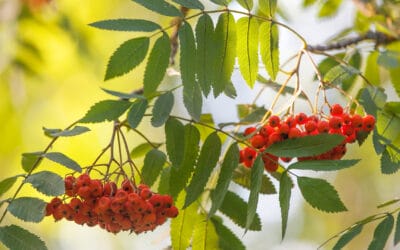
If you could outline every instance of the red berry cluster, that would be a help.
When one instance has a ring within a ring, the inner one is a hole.
[[[168,218],[175,218],[178,214],[178,209],[173,204],[172,196],[166,195],[162,195],[154,193],[146,185],[142,184],[136,187],[128,180],[123,181],[119,189],[114,181],[110,181],[103,184],[101,180],[95,179],[91,179],[88,174],[83,174],[76,178],[73,176],[67,176],[64,181],[65,183],[65,197],[64,201],[57,197],[53,198],[46,206],[46,216],[52,215],[56,221],[63,219],[63,218],[81,225],[93,226],[98,225],[109,232],[116,233],[128,230],[137,234],[155,229],[158,225],[162,225]]]
[[[334,104],[331,108],[329,117],[323,118],[319,118],[313,115],[308,117],[305,113],[300,113],[295,116],[288,116],[285,120],[281,120],[279,116],[271,116],[267,124],[257,131],[257,127],[248,127],[244,132],[245,136],[253,135],[249,140],[252,146],[243,148],[240,152],[240,162],[249,168],[252,166],[257,155],[273,144],[288,139],[302,137],[308,135],[315,135],[323,133],[336,134],[342,134],[345,138],[343,143],[327,152],[317,156],[297,158],[299,161],[308,160],[338,159],[342,158],[346,151],[346,143],[352,143],[356,141],[358,133],[369,133],[374,129],[375,123],[375,118],[371,115],[367,115],[363,117],[357,114],[351,114],[344,112],[343,107],[338,104]],[[291,161],[291,158],[280,158],[274,155],[267,153],[263,153],[262,157],[265,169],[272,172],[277,170],[279,159],[285,162]]]

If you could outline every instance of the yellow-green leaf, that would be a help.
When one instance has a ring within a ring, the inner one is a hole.
[[[265,22],[260,25],[259,33],[260,33],[259,39],[260,41],[260,52],[262,60],[271,79],[275,81],[279,68],[279,34],[277,25],[270,22]]]
[[[248,17],[243,17],[238,20],[237,25],[237,52],[239,67],[243,77],[249,86],[253,87],[257,76],[258,70],[258,36],[259,26],[258,22],[256,18]]]

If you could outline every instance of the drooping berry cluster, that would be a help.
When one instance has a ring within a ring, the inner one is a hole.
[[[344,142],[327,152],[320,155],[309,157],[302,157],[297,159],[300,161],[306,160],[341,159],[346,152],[346,143],[352,143],[356,141],[357,137],[360,133],[369,133],[374,129],[375,123],[375,118],[371,115],[367,115],[363,117],[357,114],[351,114],[344,112],[343,108],[340,104],[335,104],[331,107],[330,116],[322,118],[313,115],[308,117],[305,113],[300,113],[295,116],[290,116],[283,120],[279,117],[274,115],[270,117],[267,124],[262,127],[257,131],[257,127],[248,127],[244,132],[245,136],[253,135],[249,140],[252,146],[243,148],[240,152],[240,161],[245,167],[251,168],[257,155],[273,144],[288,139],[302,137],[308,135],[315,135],[323,133],[336,134],[342,134],[345,138]],[[262,157],[265,169],[272,172],[277,170],[279,160],[289,162],[291,158],[280,158],[274,155],[267,153],[263,153]]]
[[[93,226],[98,225],[109,232],[116,233],[123,231],[131,231],[137,234],[151,230],[164,223],[167,218],[175,218],[178,214],[178,210],[173,204],[172,196],[166,195],[162,195],[154,193],[146,185],[142,184],[136,187],[128,180],[123,181],[119,189],[114,181],[109,181],[104,183],[100,180],[96,179],[91,179],[88,174],[83,174],[76,178],[73,176],[67,176],[64,181],[65,183],[65,196],[64,200],[57,197],[53,198],[46,206],[46,216],[52,215],[56,221],[63,219],[63,218],[81,225]]]

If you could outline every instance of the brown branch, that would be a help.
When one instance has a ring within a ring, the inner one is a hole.
[[[376,46],[388,44],[390,43],[398,40],[397,38],[390,36],[381,32],[373,31],[368,31],[366,34],[351,38],[341,40],[341,41],[325,45],[307,45],[306,50],[311,52],[318,51],[326,51],[333,50],[344,49],[349,46],[356,45],[361,42],[369,40],[374,42]]]
[[[176,17],[171,21],[171,25],[174,25],[172,33],[170,37],[171,48],[170,59],[170,65],[174,65],[175,63],[175,57],[178,51],[179,46],[178,39],[179,30],[182,24],[182,21],[185,19],[181,17]],[[180,9],[184,17],[186,16],[189,10],[188,8],[182,6]]]

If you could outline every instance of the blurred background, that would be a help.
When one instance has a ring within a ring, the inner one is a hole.
[[[21,173],[21,153],[43,150],[50,141],[42,132],[42,128],[64,128],[84,115],[88,108],[97,101],[109,98],[100,88],[104,88],[127,92],[140,88],[144,69],[144,64],[125,76],[105,82],[103,80],[108,58],[123,41],[141,35],[136,33],[120,33],[93,29],[88,24],[99,20],[125,17],[148,19],[168,26],[170,18],[157,16],[128,0],[87,1],[69,0],[0,0],[0,179]],[[362,159],[356,167],[335,174],[324,175],[337,189],[349,211],[341,214],[324,214],[304,203],[297,189],[293,190],[287,238],[281,242],[279,202],[277,195],[262,196],[258,210],[264,227],[261,232],[249,232],[243,235],[244,231],[230,223],[226,218],[227,223],[244,242],[248,249],[315,249],[328,238],[355,222],[379,211],[375,206],[399,196],[398,175],[383,176],[380,172],[379,158],[375,154],[369,139],[363,146],[351,145],[345,158]],[[66,221],[54,223],[52,218],[45,218],[41,224],[23,224],[44,239],[50,249],[164,249],[169,246],[169,224],[164,225],[153,232],[137,236],[124,233],[113,235],[98,228],[83,227]],[[354,7],[350,1],[342,6],[337,17],[322,20],[316,19],[316,10],[312,8],[302,9],[300,0],[283,0],[278,2],[288,18],[287,23],[305,37],[310,44],[320,44],[339,30],[353,24]],[[111,132],[110,124],[90,126],[92,131],[81,136],[63,139],[56,143],[54,150],[63,152],[84,166],[88,165],[107,143]],[[212,113],[216,123],[237,120],[236,103],[251,103],[260,87],[256,85],[254,90],[248,89],[239,73],[235,73],[233,81],[239,94],[235,101],[225,97],[207,100],[203,111]],[[280,44],[281,62],[299,49],[299,45],[292,35],[282,31]],[[348,249],[366,249],[371,239],[376,224],[365,227],[362,234],[349,244]],[[145,119],[139,128],[156,141],[163,141],[162,130],[154,130]],[[305,63],[302,82],[312,82],[312,72]],[[45,161],[40,167],[57,169],[57,165]],[[139,138],[129,137],[132,146],[141,143]],[[166,83],[176,81],[178,76],[166,76]],[[8,214],[6,222],[20,223]],[[270,97],[266,95],[260,102],[266,104]],[[24,193],[32,193],[33,189],[25,188]],[[341,101],[340,97],[331,96],[333,100]],[[328,244],[324,249],[332,248],[332,244]],[[248,193],[243,192],[243,197],[247,197]],[[177,113],[182,107],[177,107]]]

